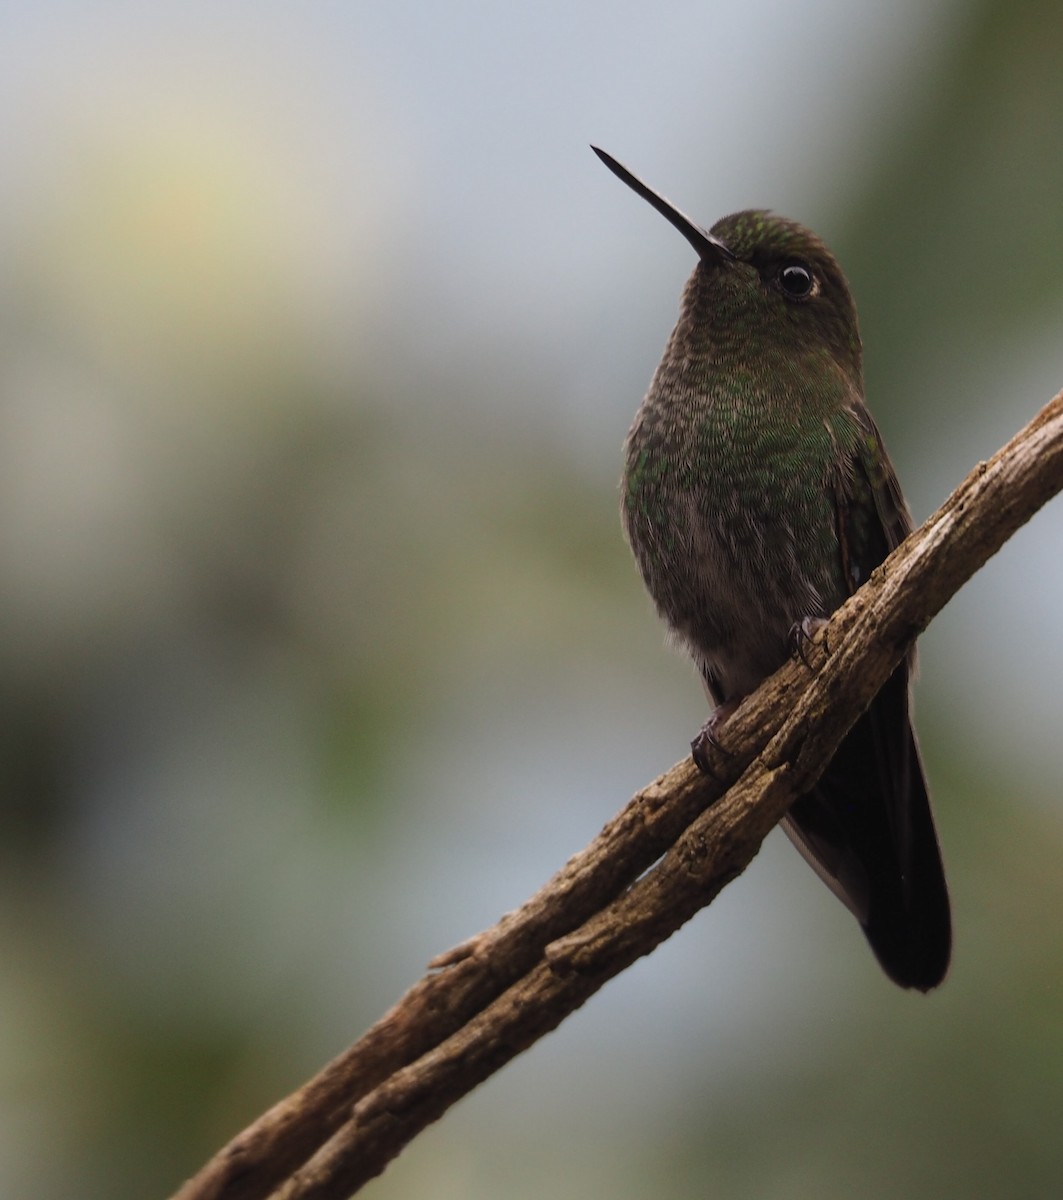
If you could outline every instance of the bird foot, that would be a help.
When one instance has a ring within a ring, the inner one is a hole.
[[[719,705],[707,720],[691,743],[691,752],[695,764],[702,773],[715,778],[710,761],[710,752],[717,751],[727,754],[731,753],[719,741],[718,730],[734,712],[744,697],[737,697]]]
[[[826,618],[806,616],[800,621],[791,626],[788,635],[788,642],[791,655],[798,657],[807,669],[812,670],[812,666],[807,656],[807,647],[812,638],[828,623]],[[824,639],[824,649],[829,655],[829,647]]]

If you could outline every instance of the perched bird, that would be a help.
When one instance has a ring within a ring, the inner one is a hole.
[[[864,402],[861,344],[854,302],[839,264],[815,233],[767,211],[743,211],[722,219],[706,232],[602,150],[594,149],[604,163],[684,235],[700,257],[682,296],[680,317],[627,436],[622,491],[622,523],[647,589],[675,637],[691,653],[718,714],[725,714],[787,660],[797,633],[834,611],[911,530],[911,519],[878,430]],[[856,917],[886,974],[901,986],[929,990],[941,982],[948,968],[951,940],[949,900],[920,757],[909,715],[910,659],[902,662],[846,737],[816,787],[794,803],[782,824],[799,851]]]

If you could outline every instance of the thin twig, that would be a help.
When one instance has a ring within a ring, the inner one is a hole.
[[[724,728],[727,753],[714,756],[715,780],[699,776],[687,759],[637,795],[585,850],[573,858],[534,898],[479,936],[434,961],[442,970],[424,977],[353,1047],[229,1144],[180,1190],[174,1200],[260,1200],[284,1178],[276,1200],[341,1200],[381,1170],[417,1132],[468,1091],[561,1021],[611,977],[662,941],[744,869],[787,806],[817,778],[841,740],[921,630],[968,578],[1044,503],[1063,487],[1063,392],[987,463],[980,464],[941,508],[886,561],[816,637],[803,662],[789,662],[745,702]],[[659,865],[646,870],[671,845]]]

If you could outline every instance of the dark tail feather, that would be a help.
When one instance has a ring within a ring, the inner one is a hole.
[[[856,915],[873,950],[887,975],[901,986],[927,991],[940,983],[947,972],[951,949],[951,924],[949,900],[920,757],[908,716],[907,669],[901,666],[843,742],[816,789],[793,804],[783,827],[815,870]]]
[[[896,876],[873,882],[867,919],[863,924],[865,935],[887,974],[900,985],[926,991],[942,983],[948,968],[951,950],[951,920],[949,899],[921,761],[913,733],[909,727],[908,736],[911,771],[907,802],[909,829],[908,853],[899,887]]]

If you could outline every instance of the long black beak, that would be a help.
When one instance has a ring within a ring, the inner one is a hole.
[[[592,150],[610,170],[652,206],[683,234],[702,260],[718,262],[722,259],[734,259],[734,254],[723,242],[698,225],[667,200],[640,180],[629,170],[606,152],[592,145]]]

